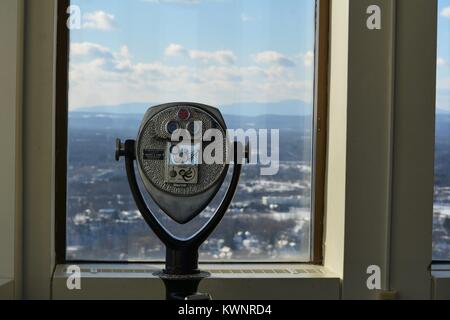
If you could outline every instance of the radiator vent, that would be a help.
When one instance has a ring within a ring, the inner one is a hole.
[[[299,274],[297,275],[304,274],[323,274],[323,271],[318,269],[223,269],[219,270],[207,270],[212,274],[292,274]]]
[[[205,270],[212,274],[254,274],[274,274],[281,275],[285,274],[294,275],[322,274],[325,272],[319,268],[311,269],[307,268],[303,269],[293,269],[282,268],[278,269],[223,269]],[[144,268],[138,269],[116,268],[82,268],[81,271],[83,273],[89,273],[93,274],[104,273],[144,273],[151,274],[155,273],[156,269],[150,269]],[[64,269],[63,273],[67,273],[67,269]]]
[[[83,273],[90,273],[94,274],[101,273],[147,273],[151,274],[155,273],[156,270],[147,269],[141,268],[143,269],[132,269],[106,268],[85,268],[80,270]]]

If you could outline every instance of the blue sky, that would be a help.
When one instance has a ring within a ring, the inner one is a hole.
[[[81,29],[71,29],[70,109],[99,105],[110,105],[134,102],[162,102],[187,100],[219,105],[243,102],[274,102],[286,100],[301,100],[308,103],[312,102],[315,0],[101,0],[71,0],[81,11]]]
[[[70,108],[140,102],[159,103],[171,101],[188,100],[220,105],[242,102],[276,102],[286,100],[300,100],[311,104],[313,95],[314,0],[71,0],[81,11],[81,29],[72,29],[71,38]],[[438,78],[437,109],[450,111],[450,0],[439,0]]]
[[[438,109],[450,111],[450,0],[439,0],[439,18],[438,41],[438,61],[437,104]]]

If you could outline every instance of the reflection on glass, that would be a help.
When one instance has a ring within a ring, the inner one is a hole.
[[[200,0],[196,1],[86,0],[72,0],[72,4],[81,8],[81,28],[71,30],[70,60],[68,205],[67,222],[67,258],[79,260],[151,260],[164,258],[163,247],[144,222],[136,208],[127,184],[123,164],[114,162],[114,139],[119,136],[135,139],[142,116],[149,106],[176,101],[193,101],[219,107],[230,128],[257,129],[280,129],[280,170],[276,176],[261,176],[259,166],[245,167],[238,192],[230,209],[220,226],[200,250],[202,260],[310,261],[313,83],[314,74],[315,0]],[[199,225],[207,219],[214,208],[210,206],[194,225]]]

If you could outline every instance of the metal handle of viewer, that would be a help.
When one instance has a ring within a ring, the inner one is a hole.
[[[125,147],[124,145],[118,137],[116,140],[115,158],[116,161],[119,161],[121,157],[125,156]]]

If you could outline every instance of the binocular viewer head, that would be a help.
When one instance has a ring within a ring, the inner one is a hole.
[[[148,110],[142,122],[135,145],[138,171],[147,191],[155,202],[167,215],[180,224],[184,224],[192,220],[205,209],[217,193],[222,185],[229,167],[225,160],[227,154],[226,131],[225,121],[217,109],[204,105],[188,103],[175,103],[154,107]],[[203,160],[204,151],[213,143],[221,149],[214,151],[223,155],[222,160],[207,165]],[[217,132],[223,141],[204,141],[205,134],[214,130]]]

